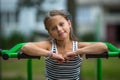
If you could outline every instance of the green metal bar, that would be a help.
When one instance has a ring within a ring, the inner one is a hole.
[[[17,58],[18,56],[18,52],[21,48],[21,47],[25,45],[27,43],[21,43],[14,46],[14,47],[9,50],[2,50],[2,54],[6,54],[10,57],[8,58]],[[32,60],[30,59],[28,59],[27,64],[27,72],[28,80],[32,80]]]
[[[15,46],[8,50],[2,50],[2,55],[8,56],[6,57],[8,58],[16,58],[18,54],[18,52],[21,48],[21,47],[25,45],[27,43],[20,43],[16,45]]]
[[[110,43],[106,42],[104,42],[108,48],[109,51],[112,52],[120,52],[120,49],[119,49]]]
[[[120,52],[108,52],[108,56],[111,57],[118,57],[118,56]]]
[[[10,58],[17,58],[18,54],[17,56],[18,53],[10,53],[8,54]]]
[[[32,80],[32,59],[28,59],[27,64],[27,72],[28,80]]]
[[[97,80],[102,80],[102,62],[101,58],[97,58]]]
[[[21,43],[14,46],[14,47],[9,50],[9,52],[18,52],[21,48],[21,47],[25,45],[27,43]]]
[[[120,53],[120,49],[116,47],[110,43],[107,42],[105,43],[108,48],[109,51],[108,54],[109,57],[117,57]]]
[[[13,53],[17,53],[21,48],[21,47],[25,45],[27,43],[22,43],[15,45],[15,46],[8,50],[2,50],[2,54],[7,53],[7,54],[10,53],[8,54]]]

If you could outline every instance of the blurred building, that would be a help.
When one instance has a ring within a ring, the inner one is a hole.
[[[9,34],[10,34],[11,31],[16,28],[18,20],[18,19],[17,15],[18,17],[17,12],[17,4],[18,0],[0,0],[0,18],[1,24],[0,22],[1,26],[0,24],[2,31],[2,33]]]
[[[95,31],[95,33],[99,35],[99,40],[105,40],[115,44],[120,44],[120,34],[119,36],[120,30],[120,0],[77,0],[77,16],[78,14],[77,21],[78,25],[80,29],[76,29],[78,30],[78,33],[83,34],[89,32],[87,33]]]
[[[44,28],[43,22],[44,14],[50,10],[55,9],[67,9],[67,0],[0,0],[0,5],[1,9],[0,10],[1,22],[1,26],[2,32],[4,36],[8,36],[12,34],[15,31],[20,32],[18,33],[26,36],[30,36],[34,31],[39,32],[46,35],[47,33],[45,29]],[[120,28],[120,0],[75,0],[76,2],[76,26],[77,34],[81,36],[88,33],[88,34],[91,33],[99,34],[96,36],[99,36],[99,40],[104,41],[108,41],[112,43],[119,44],[120,42],[120,34],[119,36]]]
[[[45,13],[49,11],[49,10],[56,9],[66,9],[66,1],[64,0],[58,0],[60,1],[56,0],[0,0],[0,5],[1,9],[0,10],[1,22],[1,26],[2,32],[5,37],[9,37],[13,32],[18,32],[18,33],[23,35],[27,37],[31,36],[33,32],[41,32],[39,33],[43,34],[47,35],[47,31],[44,28],[43,20],[44,18]]]

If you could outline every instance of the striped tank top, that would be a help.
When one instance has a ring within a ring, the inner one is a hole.
[[[52,58],[47,58],[45,59],[46,67],[46,74],[47,80],[80,80],[80,65],[82,61],[82,59],[79,55],[77,56],[73,59],[66,62],[64,62],[60,64],[55,60],[51,59]],[[55,41],[52,41],[52,51],[57,54],[57,49]],[[78,46],[77,41],[73,41],[73,51],[77,50]]]

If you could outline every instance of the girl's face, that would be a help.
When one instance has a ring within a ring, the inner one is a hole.
[[[63,40],[67,38],[69,38],[70,30],[71,24],[70,20],[66,20],[63,16],[59,15],[55,15],[57,16],[54,16],[50,19],[47,21],[47,26],[49,34],[55,39],[59,40]]]

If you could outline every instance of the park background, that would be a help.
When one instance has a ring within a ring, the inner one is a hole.
[[[120,0],[0,0],[0,48],[3,49],[9,49],[13,47],[15,45],[19,43],[26,42],[47,40],[48,36],[47,32],[44,28],[43,19],[44,19],[44,15],[49,11],[54,9],[67,10],[71,13],[72,17],[72,23],[75,34],[80,40],[85,42],[92,41],[96,41],[109,42],[113,44],[118,47],[120,47],[120,4]],[[22,60],[14,59],[4,60],[0,57],[0,72],[1,70],[0,76],[0,80],[27,80],[27,59],[20,59]],[[102,70],[103,80],[119,80],[120,78],[119,73],[120,75],[120,59],[116,57],[117,58],[114,58],[102,59]],[[96,59],[84,59],[82,64],[81,67],[81,79],[84,80],[96,80]],[[44,59],[42,56],[40,60],[36,59],[32,60],[32,64],[33,80],[45,80],[45,68]]]

